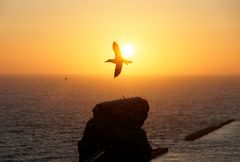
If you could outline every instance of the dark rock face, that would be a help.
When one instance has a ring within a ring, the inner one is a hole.
[[[152,151],[151,147],[148,143],[147,138],[145,131],[141,128],[147,116],[149,110],[149,106],[147,101],[138,97],[133,98],[104,102],[96,105],[93,111],[93,118],[89,120],[85,129],[84,134],[82,140],[78,143],[79,153],[79,161],[82,162],[90,161],[99,162],[135,162],[146,162],[150,160]]]

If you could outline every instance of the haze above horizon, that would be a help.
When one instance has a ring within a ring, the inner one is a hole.
[[[173,0],[169,1],[157,0],[140,0],[136,1],[118,0],[111,1],[103,0],[86,1],[48,0],[35,1],[29,0],[2,0],[0,3],[0,18],[1,22],[0,29],[0,73],[31,74],[79,74],[102,75],[112,75],[114,67],[103,63],[106,59],[115,57],[111,46],[113,41],[117,41],[119,45],[130,44],[134,46],[134,54],[131,59],[134,63],[128,66],[123,67],[122,75],[161,75],[216,74],[240,74],[240,1],[236,0],[203,0],[199,1],[185,0]]]

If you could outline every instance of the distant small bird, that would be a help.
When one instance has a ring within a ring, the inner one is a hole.
[[[121,51],[117,43],[114,40],[112,47],[113,45],[113,49],[115,54],[115,59],[109,59],[104,62],[110,62],[116,64],[114,75],[114,78],[118,76],[121,72],[122,69],[122,65],[124,62],[127,66],[130,62],[131,63],[133,62],[129,60],[127,60],[123,58],[122,57]]]
[[[64,79],[65,81],[68,80],[68,77],[65,77]]]

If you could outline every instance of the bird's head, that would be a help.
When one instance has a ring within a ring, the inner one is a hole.
[[[105,63],[108,62],[112,62],[113,64],[113,59],[109,59],[105,61]]]

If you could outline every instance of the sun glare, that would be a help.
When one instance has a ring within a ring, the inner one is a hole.
[[[126,58],[132,58],[134,53],[134,49],[132,45],[130,44],[125,44],[123,45],[121,50],[122,50],[123,57]]]

